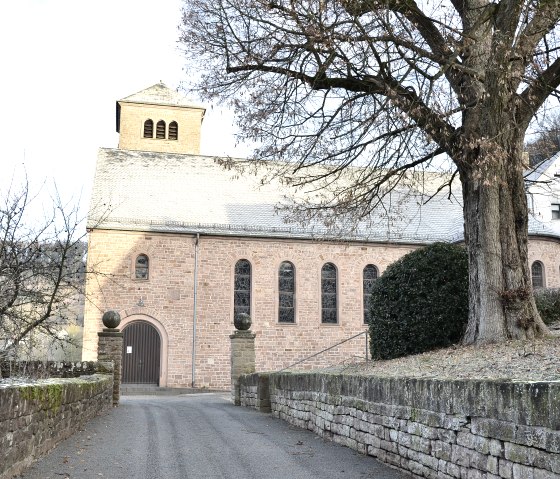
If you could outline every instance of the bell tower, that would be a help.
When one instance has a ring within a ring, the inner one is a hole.
[[[119,134],[119,149],[200,155],[200,134],[202,121],[205,113],[205,108],[190,102],[177,92],[169,88],[164,83],[159,83],[120,100],[116,103],[116,130]]]

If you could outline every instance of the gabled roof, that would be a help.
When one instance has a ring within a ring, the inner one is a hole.
[[[290,223],[283,207],[289,204],[287,198],[294,195],[289,187],[276,182],[262,185],[258,175],[247,175],[237,179],[236,172],[223,168],[213,157],[110,149],[99,149],[88,227],[123,230],[195,233],[222,235],[293,238],[329,238],[376,242],[423,243],[451,240],[462,230],[461,204],[442,195],[423,205],[424,198],[419,195],[392,193],[393,212],[379,211],[349,228],[328,228],[316,221],[304,224]]]
[[[138,92],[119,100],[119,102],[123,102],[149,104],[176,106],[201,109],[205,110],[205,107],[192,103],[188,99],[178,92],[169,88],[162,81]]]
[[[528,170],[525,175],[525,180],[529,183],[546,180],[554,177],[556,172],[560,169],[560,152],[558,152],[548,159],[543,161],[537,165],[532,169]]]
[[[463,218],[460,193],[450,197],[447,193],[438,194],[426,203],[427,196],[409,190],[391,192],[389,211],[380,208],[369,217],[350,225],[344,217],[336,218],[335,227],[328,227],[317,221],[309,221],[303,224],[290,222],[286,208],[290,203],[290,198],[303,196],[277,181],[261,184],[261,175],[249,174],[238,177],[239,173],[222,167],[214,157],[101,148],[99,152],[95,176],[88,227],[105,229],[236,236],[313,239],[328,239],[415,244],[425,244],[437,241],[460,242],[463,238]],[[559,237],[548,226],[530,217],[529,234]]]

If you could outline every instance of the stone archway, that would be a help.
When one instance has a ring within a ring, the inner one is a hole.
[[[157,384],[161,387],[166,387],[168,382],[167,374],[168,352],[168,338],[166,330],[161,323],[151,316],[140,314],[134,314],[123,318],[120,325],[125,337],[123,344],[123,382],[134,383]],[[133,333],[128,335],[136,344],[126,344],[127,333]],[[158,348],[157,353],[153,350],[149,351],[145,349],[153,346]],[[145,351],[137,351],[139,346]],[[135,370],[130,370],[131,364]],[[142,365],[137,363],[143,361]]]

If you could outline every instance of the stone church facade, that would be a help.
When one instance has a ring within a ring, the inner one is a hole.
[[[120,134],[119,148],[99,150],[89,218],[88,268],[99,273],[88,277],[84,332],[83,360],[95,360],[102,313],[111,309],[119,311],[125,336],[123,355],[123,382],[151,383],[169,387],[189,387],[228,388],[230,383],[230,337],[234,315],[246,312],[251,316],[256,348],[257,370],[279,370],[353,336],[357,336],[303,363],[301,367],[326,366],[365,357],[366,346],[365,331],[367,293],[373,281],[395,260],[417,248],[437,240],[458,242],[462,240],[461,205],[441,197],[423,206],[419,215],[417,201],[410,200],[388,229],[383,217],[372,227],[355,230],[351,236],[329,234],[318,225],[305,227],[290,225],[277,208],[287,193],[279,183],[261,185],[258,176],[238,177],[210,157],[200,155],[200,127],[206,111],[160,83],[117,102],[117,130]],[[531,219],[530,259],[545,287],[560,287],[560,235],[547,223]]]

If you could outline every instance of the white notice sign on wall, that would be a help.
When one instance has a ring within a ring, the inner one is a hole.
[[[127,346],[126,351],[127,354],[131,354],[132,352],[132,346]]]

